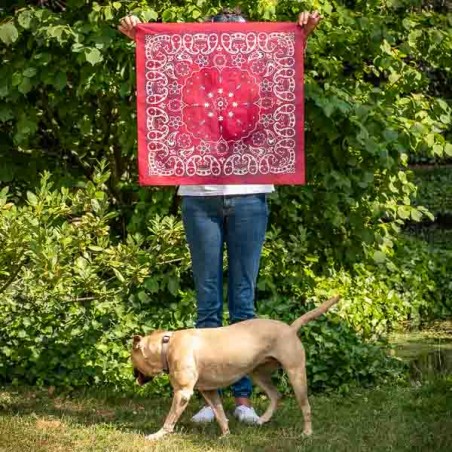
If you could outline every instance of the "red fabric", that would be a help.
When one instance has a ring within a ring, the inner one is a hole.
[[[293,23],[192,23],[188,24],[144,24],[137,27],[136,39],[139,183],[143,185],[225,184],[301,184],[305,183],[303,121],[303,63],[304,31]]]

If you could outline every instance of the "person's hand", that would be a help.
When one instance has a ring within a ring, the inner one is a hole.
[[[139,19],[139,18],[133,15],[130,15],[125,17],[121,19],[118,28],[119,31],[134,41],[135,38],[136,31],[135,26],[143,22]]]
[[[299,14],[298,23],[300,27],[304,28],[307,37],[312,33],[319,23],[323,18],[318,11],[311,12],[305,11]]]

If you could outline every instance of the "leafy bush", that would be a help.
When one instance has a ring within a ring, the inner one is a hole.
[[[410,156],[422,151],[436,155],[452,153],[446,134],[450,126],[451,110],[429,77],[427,69],[436,68],[449,75],[451,42],[446,16],[418,11],[416,2],[406,2],[387,7],[376,1],[356,4],[351,10],[341,3],[325,1],[316,4],[326,18],[309,42],[306,61],[306,113],[308,186],[304,188],[283,187],[275,201],[273,223],[283,225],[288,237],[302,224],[307,230],[310,247],[316,255],[334,255],[335,262],[350,263],[362,260],[367,245],[384,244],[394,238],[394,224],[409,218],[420,219],[426,212],[411,205],[410,198],[416,187],[402,169]],[[219,9],[219,3],[202,0],[183,2],[88,2],[78,0],[68,3],[65,11],[31,7],[5,10],[3,22],[0,26],[0,39],[6,44],[0,52],[5,63],[0,69],[0,133],[1,181],[10,185],[13,193],[20,197],[36,183],[38,171],[49,170],[57,177],[57,185],[73,185],[90,178],[97,161],[107,158],[112,176],[107,183],[109,198],[119,213],[114,230],[125,236],[128,230],[141,231],[154,214],[176,213],[171,190],[137,188],[135,167],[136,131],[133,94],[135,83],[133,45],[114,29],[120,18],[128,12],[138,13],[144,20],[183,21],[200,20]],[[312,8],[309,2],[283,0],[242,2],[251,20],[294,20],[299,10]]]
[[[109,202],[104,184],[110,175],[98,172],[85,187],[71,191],[65,188],[53,189],[48,174],[44,175],[39,191],[27,193],[28,204],[19,206],[7,201],[6,190],[1,191],[0,202],[0,290],[2,297],[0,319],[0,375],[8,380],[69,385],[81,385],[91,382],[105,382],[116,383],[126,378],[123,367],[129,356],[129,338],[148,324],[148,329],[171,323],[173,327],[183,326],[180,317],[185,314],[184,305],[191,314],[194,302],[190,291],[184,300],[180,300],[179,283],[181,273],[187,270],[189,263],[181,223],[170,217],[161,218],[157,216],[149,222],[148,235],[130,234],[125,241],[112,241],[109,224],[115,213],[108,210]],[[163,306],[166,312],[156,312],[154,308]],[[176,309],[175,300],[180,301]]]
[[[103,2],[72,0],[63,12],[56,2],[47,2],[46,9],[11,0],[0,12],[1,65],[0,70],[0,187],[0,209],[0,375],[7,380],[76,386],[96,381],[121,386],[131,382],[127,342],[131,333],[157,327],[176,328],[193,325],[194,303],[188,255],[173,189],[136,186],[135,80],[133,46],[115,30],[119,18],[131,12],[148,21],[194,21],[216,12],[220,6],[216,0]],[[448,253],[432,253],[421,243],[400,238],[404,224],[432,217],[422,205],[412,204],[417,185],[406,165],[420,156],[448,159],[452,151],[450,143],[451,109],[447,102],[451,68],[450,16],[439,8],[423,10],[418,1],[378,2],[343,2],[322,0],[314,3],[326,18],[309,42],[305,62],[307,187],[280,187],[271,200],[271,225],[264,251],[258,290],[259,312],[289,321],[332,292],[341,292],[344,297],[337,314],[309,326],[303,332],[310,357],[310,377],[318,388],[369,382],[394,373],[384,354],[372,344],[405,319],[446,314],[451,290],[446,272],[451,259]],[[294,20],[300,10],[312,8],[311,2],[262,0],[241,3],[251,20]]]
[[[131,385],[129,355],[131,334],[158,328],[174,329],[194,326],[195,297],[190,285],[189,258],[180,220],[170,217],[156,217],[149,221],[147,235],[131,234],[123,242],[111,239],[109,222],[113,220],[114,212],[109,211],[105,183],[110,175],[100,170],[86,187],[70,190],[53,188],[48,174],[44,175],[38,192],[27,192],[27,204],[18,206],[9,201],[5,189],[0,196],[1,291],[0,330],[0,376],[7,381],[75,386],[93,383],[107,383],[122,387]],[[396,250],[393,258],[378,264],[355,264],[352,272],[332,266],[322,274],[312,271],[319,261],[291,242],[287,242],[270,231],[264,248],[258,294],[260,315],[289,322],[333,292],[341,293],[343,298],[336,311],[302,329],[301,333],[309,355],[309,369],[313,389],[337,387],[345,389],[353,382],[370,383],[381,378],[394,377],[400,369],[377,345],[386,333],[408,317],[416,319],[438,313],[439,307],[446,313],[452,290],[447,271],[452,261],[434,260],[428,251],[408,240]],[[155,390],[165,390],[159,384]],[[285,256],[275,260],[274,255]]]

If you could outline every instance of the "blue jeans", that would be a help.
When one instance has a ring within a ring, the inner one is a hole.
[[[182,200],[182,216],[186,235],[190,250],[197,300],[197,318],[196,327],[201,328],[218,327],[222,326],[223,314],[223,248],[226,243],[228,263],[228,305],[231,324],[237,322],[255,317],[254,295],[261,253],[266,231],[268,217],[267,196],[263,194],[235,196],[184,196]],[[251,382],[248,377],[244,377],[232,385],[233,397],[250,397],[252,390]]]

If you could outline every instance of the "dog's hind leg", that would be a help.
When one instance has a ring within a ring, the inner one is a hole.
[[[306,436],[310,436],[312,433],[311,410],[310,405],[308,400],[306,371],[304,358],[299,365],[286,368],[285,369],[294,391],[298,403],[303,413],[304,421],[304,428],[303,432]]]
[[[266,365],[257,367],[252,373],[251,376],[254,382],[265,392],[269,399],[269,405],[267,409],[263,415],[259,419],[259,424],[263,424],[269,421],[273,415],[278,405],[278,403],[281,398],[281,394],[277,390],[273,384],[271,380],[271,372],[278,366],[273,366],[270,368]]]
[[[201,393],[209,405],[212,409],[215,415],[217,421],[221,429],[223,436],[229,434],[228,419],[224,411],[220,396],[217,390],[202,390]]]
[[[192,389],[184,388],[186,389],[181,389],[175,390],[171,407],[163,426],[160,430],[153,434],[146,436],[146,440],[157,440],[168,434],[173,432],[175,425],[188,404],[189,401],[193,393]]]

